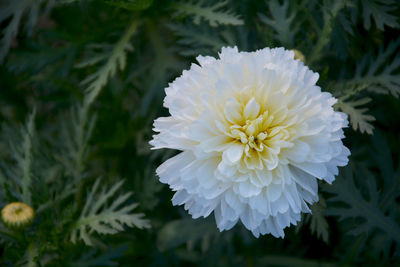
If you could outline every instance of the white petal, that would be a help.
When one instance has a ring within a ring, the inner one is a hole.
[[[233,208],[230,207],[225,201],[225,199],[222,199],[221,202],[221,212],[222,216],[224,219],[225,220],[233,221],[237,220],[239,216],[238,215]]]
[[[197,170],[197,177],[200,185],[207,189],[212,188],[210,187],[215,186],[218,181],[215,175],[214,174],[217,165],[215,161],[211,159],[204,162]]]
[[[242,157],[244,148],[243,144],[239,143],[232,143],[223,153],[223,159],[226,159],[230,164],[234,164],[238,162]]]
[[[289,208],[289,204],[285,196],[283,195],[281,195],[281,197],[271,205],[271,210],[273,205],[276,208],[279,213],[285,213]]]
[[[303,162],[301,163],[293,163],[292,165],[304,171],[305,172],[310,174],[313,175],[313,176],[321,179],[326,176],[327,172],[327,170],[325,166],[325,164],[308,162]]]
[[[234,47],[223,47],[221,48],[221,52],[219,53],[219,57],[222,59],[226,59],[228,60],[238,55],[238,49],[235,45]]]
[[[224,114],[227,120],[232,123],[234,124],[239,123],[242,121],[242,117],[241,112],[242,114],[241,106],[238,101],[234,98],[233,97],[227,100],[224,110]]]
[[[225,200],[228,205],[235,210],[238,214],[242,213],[245,208],[245,204],[241,202],[236,194],[231,190],[227,190],[225,194]]]
[[[293,175],[293,179],[294,179],[296,183],[304,189],[311,193],[316,194],[317,194],[318,189],[317,186],[317,182],[315,178],[307,173],[299,169],[291,167],[290,169]]]
[[[229,147],[229,142],[232,140],[227,136],[217,136],[210,138],[200,143],[199,148],[203,150],[205,152],[219,151],[223,151],[225,148]]]
[[[196,59],[200,64],[203,67],[210,64],[214,63],[217,60],[213,57],[209,56],[203,56],[199,55],[201,56],[196,57]]]
[[[226,161],[221,160],[221,162],[219,163],[217,168],[219,172],[225,176],[229,177],[233,176],[236,172],[236,167],[234,166],[229,165],[224,162]]]
[[[237,192],[242,196],[248,198],[246,197],[251,197],[257,195],[261,192],[261,188],[257,187],[252,184],[248,182],[240,182],[242,183],[235,184],[234,189]]]
[[[246,105],[244,111],[244,117],[248,120],[254,120],[258,115],[260,111],[260,106],[253,97]]]
[[[267,196],[269,201],[272,202],[276,201],[281,195],[283,189],[281,184],[277,184],[271,183],[267,188]]]
[[[294,146],[291,148],[287,149],[287,156],[289,159],[290,160],[296,162],[304,162],[306,159],[310,151],[310,147],[307,144],[307,143],[300,141],[296,141]]]
[[[263,192],[249,199],[249,204],[251,208],[257,210],[257,211],[265,216],[269,214],[269,209],[270,211],[269,204],[270,203]]]
[[[187,202],[191,197],[186,191],[187,190],[180,190],[175,193],[172,199],[172,202],[174,206],[177,205],[181,205]]]
[[[296,187],[297,186],[293,183],[294,184],[288,185],[284,188],[287,189],[283,192],[291,208],[294,212],[299,213],[301,210],[301,204],[300,200]]]
[[[172,183],[174,180],[179,179],[179,174],[180,170],[195,159],[192,153],[190,152],[183,152],[169,159],[157,168],[156,172],[159,177],[160,177],[160,181],[164,183]]]
[[[224,193],[230,186],[229,184],[225,183],[219,183],[207,190],[201,191],[203,197],[208,200],[213,199]]]

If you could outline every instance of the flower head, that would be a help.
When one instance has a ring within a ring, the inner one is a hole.
[[[350,152],[340,140],[344,137],[342,128],[348,125],[346,114],[333,111],[332,105],[337,101],[331,94],[324,92],[315,84],[319,75],[311,71],[299,60],[294,60],[294,53],[281,48],[267,48],[253,52],[239,52],[236,48],[223,48],[218,58],[198,56],[199,65],[194,64],[166,88],[165,106],[172,116],[159,118],[154,123],[154,131],[158,132],[150,143],[154,149],[167,148],[183,151],[162,164],[157,170],[161,182],[166,183],[176,192],[172,200],[174,205],[183,205],[193,218],[206,217],[213,211],[218,227],[221,231],[231,229],[239,220],[256,236],[269,233],[277,237],[284,237],[283,229],[299,221],[303,212],[310,212],[308,205],[318,200],[317,178],[331,183],[338,172],[338,166],[346,166]]]
[[[32,223],[33,220],[35,215],[34,210],[29,206],[24,203],[20,202],[14,202],[7,205],[2,209],[1,214],[2,220],[7,227],[12,228],[22,228]]]

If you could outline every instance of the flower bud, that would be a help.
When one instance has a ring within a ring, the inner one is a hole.
[[[7,205],[2,209],[1,213],[1,217],[4,224],[6,226],[11,229],[20,229],[25,227],[29,225],[33,222],[35,215],[33,208],[24,203],[20,202],[14,202]]]
[[[296,49],[291,50],[294,52],[294,59],[298,59],[303,62],[305,61],[305,57],[303,53]]]

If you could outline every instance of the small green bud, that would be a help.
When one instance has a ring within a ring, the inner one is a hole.
[[[291,50],[294,52],[294,59],[298,59],[303,62],[305,61],[305,57],[303,53],[296,49]]]
[[[20,229],[25,227],[29,225],[33,222],[35,215],[33,208],[24,203],[20,202],[14,202],[7,205],[2,209],[1,213],[1,217],[4,224],[6,226],[11,229]]]

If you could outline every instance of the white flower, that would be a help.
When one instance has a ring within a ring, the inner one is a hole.
[[[155,149],[168,148],[183,151],[162,164],[157,170],[161,182],[166,183],[176,192],[172,200],[174,205],[183,205],[193,218],[206,217],[213,211],[219,231],[231,229],[239,220],[257,237],[261,234],[270,233],[276,237],[283,237],[285,228],[300,221],[301,212],[310,212],[308,205],[318,200],[317,178],[331,183],[338,173],[338,166],[346,166],[350,152],[340,140],[344,137],[342,128],[348,125],[346,114],[333,111],[332,105],[337,101],[330,93],[323,92],[315,85],[319,75],[311,71],[299,60],[294,60],[294,53],[281,48],[267,48],[253,52],[239,52],[236,48],[223,48],[218,58],[198,56],[199,65],[194,64],[166,88],[165,106],[172,116],[159,118],[154,123],[154,131],[159,132],[150,143]]]

